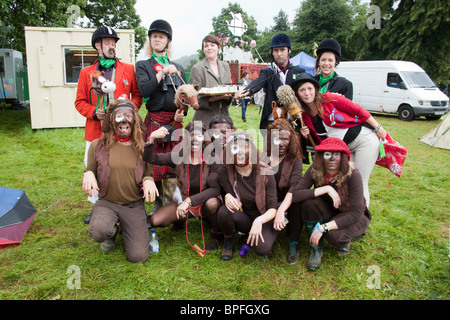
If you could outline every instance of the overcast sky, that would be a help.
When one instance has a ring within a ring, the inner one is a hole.
[[[228,3],[238,3],[245,12],[256,20],[258,30],[263,31],[266,27],[270,27],[274,25],[273,18],[278,15],[281,8],[289,17],[289,22],[293,21],[296,11],[300,6],[302,0],[157,0],[137,0],[135,8],[142,21],[140,24],[148,29],[151,23],[157,19],[163,19],[167,21],[171,24],[173,31],[172,54],[172,59],[176,59],[190,55],[195,54],[197,50],[201,48],[201,40],[208,34],[213,31],[212,24],[212,18],[221,14],[222,8],[228,7]],[[145,55],[139,53],[137,60],[148,59]]]

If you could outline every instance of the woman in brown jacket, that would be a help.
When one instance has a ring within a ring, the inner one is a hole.
[[[189,83],[194,84],[200,84],[202,87],[209,88],[225,84],[232,84],[230,68],[228,63],[219,60],[219,53],[221,46],[219,39],[213,35],[207,35],[202,41],[202,49],[205,55],[205,59],[192,67],[190,75]],[[224,95],[204,96],[199,96],[199,109],[195,113],[193,119],[195,121],[202,121],[205,126],[208,126],[209,122],[215,115],[220,114],[229,115],[229,104],[230,106],[232,96],[229,93]]]
[[[233,257],[234,235],[236,231],[248,234],[247,242],[256,254],[267,256],[271,255],[273,245],[279,233],[273,227],[273,220],[275,216],[277,206],[276,185],[274,176],[267,171],[271,170],[259,163],[259,153],[250,136],[242,131],[237,131],[227,139],[224,156],[224,165],[219,175],[220,183],[225,193],[224,204],[218,211],[218,223],[224,235],[224,244],[221,256],[222,260],[229,260]]]
[[[362,179],[358,169],[354,167],[353,163],[349,162],[351,154],[345,142],[338,138],[331,137],[322,141],[320,145],[315,147],[316,153],[314,157],[313,165],[309,167],[305,174],[296,186],[290,189],[285,199],[277,211],[285,212],[292,202],[302,202],[301,210],[304,224],[310,240],[311,250],[307,266],[311,270],[319,269],[323,251],[323,237],[331,244],[337,247],[337,252],[343,255],[350,253],[350,240],[362,236],[366,230],[371,220],[371,215],[365,204]]]
[[[294,129],[287,119],[279,119],[271,123],[267,128],[267,141],[271,142],[267,148],[269,159],[269,163],[273,170],[275,179],[277,186],[277,200],[280,204],[284,199],[290,188],[294,187],[302,177],[302,156],[300,146],[300,138],[298,133]],[[274,229],[280,231],[286,227],[288,232],[289,240],[288,264],[296,264],[299,254],[299,242],[300,236],[303,226],[300,209],[300,203],[293,203],[286,212],[280,212],[279,211],[274,220]],[[289,222],[285,224],[285,213]]]
[[[163,138],[169,133],[167,129],[163,127],[151,133],[148,143],[144,151],[143,159],[151,164],[166,165],[175,168],[175,173],[177,177],[177,183],[180,190],[183,201],[179,203],[174,202],[167,204],[156,211],[151,217],[149,222],[152,227],[165,227],[173,223],[185,221],[189,218],[202,216],[207,218],[211,225],[211,240],[205,248],[205,253],[218,249],[221,237],[221,233],[217,223],[217,212],[221,204],[221,202],[218,197],[220,193],[220,187],[218,180],[217,172],[220,167],[220,164],[206,164],[203,155],[203,136],[206,130],[205,126],[191,122],[186,125],[185,129],[189,134],[186,133],[182,143],[176,146],[172,152],[164,153],[153,153],[153,144],[155,140]]]

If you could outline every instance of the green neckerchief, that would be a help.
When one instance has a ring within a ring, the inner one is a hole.
[[[155,57],[158,62],[162,65],[165,66],[169,65],[169,62],[167,54],[163,56],[159,56],[154,53],[152,53],[152,57]]]
[[[116,62],[115,58],[107,58],[99,57],[99,62],[102,67],[106,69],[108,69],[112,67],[115,63]],[[103,102],[102,106],[100,106],[100,97],[99,95],[97,99],[96,110],[97,110],[100,108],[106,111],[106,108],[107,100],[106,96],[102,96]]]
[[[102,57],[99,57],[99,62],[102,67],[106,69],[108,69],[114,65],[115,63],[115,58],[110,58],[106,59]]]
[[[323,78],[322,74],[320,74],[319,83],[320,86],[319,93],[325,93],[327,90],[327,86],[324,85],[333,78],[335,74],[334,70],[333,73],[329,76],[325,78]]]

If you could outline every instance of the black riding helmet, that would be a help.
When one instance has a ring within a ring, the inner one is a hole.
[[[160,32],[166,34],[168,37],[169,41],[172,41],[172,30],[171,26],[167,21],[160,19],[153,21],[150,26],[148,32],[148,37],[150,37],[151,33],[154,32]]]
[[[110,27],[103,26],[101,27],[100,27],[93,33],[91,41],[92,46],[95,50],[95,44],[99,39],[106,38],[111,38],[115,39],[116,43],[120,39],[114,29]]]
[[[290,50],[291,46],[291,42],[289,36],[285,34],[281,33],[280,33],[278,34],[277,34],[272,37],[270,47],[271,49],[275,47],[288,47]]]
[[[338,55],[337,56],[339,59],[341,56],[341,47],[338,41],[334,39],[330,38],[322,40],[317,48],[317,55],[318,57],[321,53],[331,51],[329,52],[333,52]]]

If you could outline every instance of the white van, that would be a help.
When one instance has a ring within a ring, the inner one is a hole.
[[[437,87],[423,69],[413,62],[401,61],[387,61],[366,61],[342,62],[337,66],[336,71],[339,75],[345,77],[353,83],[353,101],[359,104],[370,112],[391,113],[397,113],[400,120],[410,121],[419,116],[424,116],[428,119],[437,119],[449,111],[449,98],[441,91]]]

